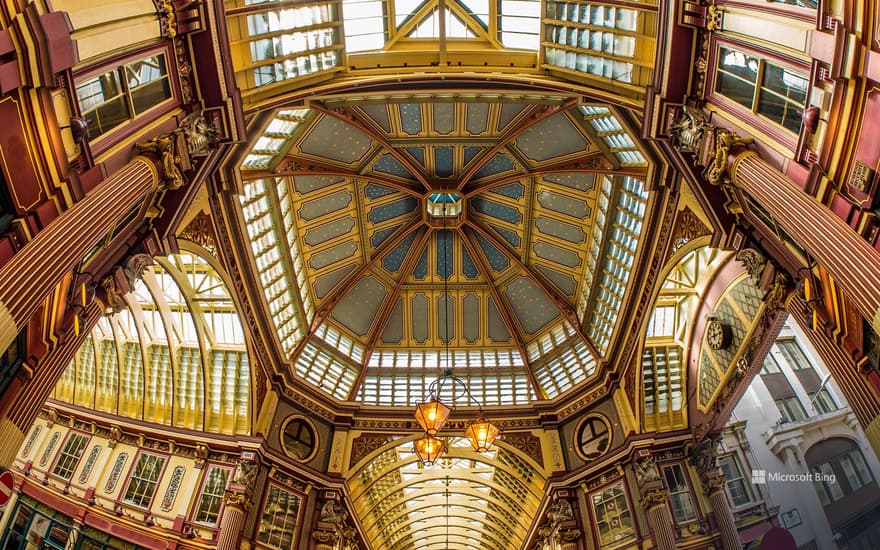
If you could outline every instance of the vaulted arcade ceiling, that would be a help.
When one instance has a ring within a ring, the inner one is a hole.
[[[641,226],[652,206],[648,183],[652,171],[629,126],[626,114],[611,107],[583,103],[561,95],[508,95],[476,91],[319,98],[298,107],[278,109],[265,121],[241,167],[242,191],[240,203],[264,297],[280,346],[294,373],[335,398],[367,404],[408,405],[425,394],[428,385],[449,362],[445,350],[448,342],[456,375],[467,379],[476,397],[487,405],[509,405],[556,397],[595,375],[622,323],[622,309],[639,259]]]

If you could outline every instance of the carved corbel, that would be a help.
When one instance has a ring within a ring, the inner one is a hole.
[[[731,131],[721,128],[716,128],[714,131],[715,138],[708,165],[705,173],[707,181],[714,185],[721,185],[728,182],[727,173],[727,168],[730,151],[733,147],[749,145],[753,142],[753,138],[743,138]]]

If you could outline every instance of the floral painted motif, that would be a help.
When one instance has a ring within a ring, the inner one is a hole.
[[[106,493],[112,493],[115,488],[120,476],[128,455],[125,451],[118,455],[104,489]]]
[[[60,432],[54,432],[50,440],[48,445],[44,451],[40,459],[39,464],[41,466],[45,466],[48,462],[60,438],[61,434]]]
[[[27,457],[30,453],[35,442],[37,437],[42,429],[40,425],[35,426],[22,451],[22,457]]]
[[[164,511],[170,511],[173,505],[181,483],[185,470],[184,466],[176,466],[173,471],[160,508]]]
[[[79,483],[84,483],[87,481],[96,461],[100,453],[101,448],[100,445],[94,445],[92,448],[78,479]]]

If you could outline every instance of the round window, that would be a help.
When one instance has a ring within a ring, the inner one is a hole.
[[[314,429],[305,419],[296,417],[289,420],[285,423],[282,433],[281,438],[282,447],[287,455],[295,459],[302,461],[309,459],[314,453],[316,446],[316,435]]]
[[[579,454],[586,460],[592,460],[602,455],[609,449],[611,441],[611,433],[609,423],[604,417],[597,415],[593,415],[584,419],[579,428],[577,434],[576,448]]]

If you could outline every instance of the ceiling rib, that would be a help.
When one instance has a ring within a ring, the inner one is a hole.
[[[480,152],[476,159],[472,161],[470,167],[461,174],[454,189],[460,190],[469,182],[470,178],[495,156],[495,154],[532,126],[552,116],[571,108],[577,104],[577,98],[572,98],[562,104],[556,105],[534,105],[527,115],[505,131],[491,148]]]
[[[421,199],[424,194],[423,190],[414,188],[395,180],[374,174],[365,175],[357,171],[344,169],[334,165],[309,158],[302,157],[288,153],[274,171],[250,170],[241,172],[244,181],[282,177],[311,176],[335,176],[353,179],[360,179],[365,180],[398,190]]]
[[[316,333],[318,329],[331,314],[333,309],[339,302],[361,279],[364,274],[380,259],[390,252],[405,238],[411,233],[424,225],[422,218],[416,218],[408,225],[401,228],[391,237],[385,240],[379,249],[366,262],[356,269],[334,288],[330,295],[323,301],[316,311],[308,332],[297,345],[290,357],[290,364],[295,363],[307,343]]]
[[[405,280],[413,271],[424,248],[433,230],[428,228],[414,245],[410,247],[408,254],[401,269],[399,278],[390,295],[382,305],[376,319],[375,327],[369,336],[366,346],[363,365],[352,387],[348,400],[354,400],[360,385],[365,377],[367,366],[374,351],[385,325],[391,316]]]
[[[327,115],[338,119],[359,129],[379,144],[392,156],[399,162],[423,185],[426,190],[430,191],[432,187],[428,180],[422,172],[420,168],[416,166],[400,151],[389,144],[386,137],[374,129],[374,127],[355,111],[349,107],[344,106],[334,107],[327,107],[317,100],[309,106]]]
[[[506,246],[502,241],[472,218],[467,218],[466,225],[488,240],[491,244],[497,248],[519,267],[547,296],[551,300],[591,352],[597,361],[602,357],[591,341],[584,334],[576,311],[569,303],[566,298],[557,293],[550,284],[544,281],[543,277],[523,261]]]
[[[615,175],[624,176],[628,175],[641,178],[645,177],[646,169],[639,167],[629,167],[624,169],[614,170],[612,165],[601,152],[595,152],[575,160],[563,162],[531,170],[528,175],[522,173],[505,175],[494,179],[473,184],[462,190],[464,196],[469,197],[490,189],[530,177],[542,177],[555,174],[578,173],[607,173],[611,172]]]
[[[490,293],[494,300],[500,315],[512,338],[522,359],[525,372],[532,387],[539,399],[547,399],[546,395],[536,380],[529,364],[527,348],[506,304],[502,299],[486,265],[484,257],[462,229],[459,226],[456,230],[469,254],[473,259],[480,273],[486,280]]]

